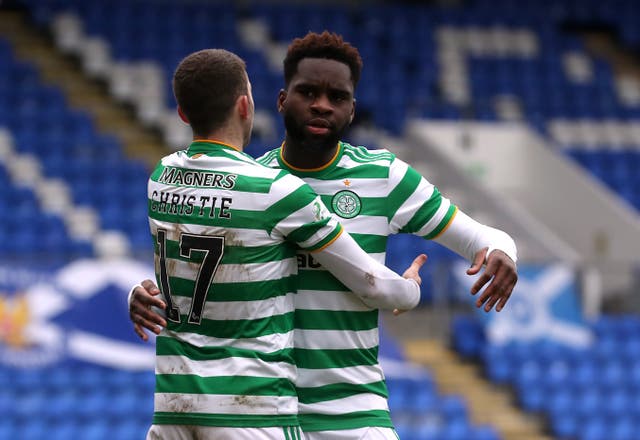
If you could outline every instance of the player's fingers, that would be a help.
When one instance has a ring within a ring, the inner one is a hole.
[[[407,270],[403,273],[403,277],[408,278],[415,278],[419,273],[420,268],[422,267],[427,260],[427,256],[424,254],[419,254],[413,261]]]
[[[480,308],[484,305],[487,300],[491,297],[491,293],[489,292],[488,291],[488,287],[476,300],[476,307]]]
[[[506,289],[498,276],[497,275],[492,277],[488,285],[482,293],[478,298],[476,302],[477,306],[480,307],[490,298],[495,296],[500,297]]]
[[[130,309],[130,317],[133,322],[141,323],[141,319],[142,320],[153,323],[153,325],[158,325],[166,328],[166,322],[163,316],[162,316],[149,307],[136,303],[132,302]]]
[[[515,285],[515,281],[518,277],[513,276],[506,270],[500,268],[480,297],[478,298],[477,305],[479,307],[484,304],[487,311],[490,310],[499,300],[500,310],[502,308],[508,299]]]
[[[139,326],[152,332],[156,334],[160,334],[161,330],[162,330],[160,326],[154,322],[151,321],[139,315],[135,317],[135,321],[134,322]]]
[[[152,307],[157,307],[164,310],[166,306],[165,302],[156,297],[150,296],[147,293],[139,295],[134,294],[132,301],[132,305],[138,302],[147,308]]]
[[[517,275],[513,274],[510,279],[505,289],[503,294],[500,299],[500,301],[496,307],[496,311],[501,311],[504,307],[511,296],[512,293],[517,281]]]
[[[408,279],[412,279],[421,285],[421,278],[419,274],[419,270],[426,261],[428,257],[424,254],[420,254],[420,255],[416,257],[408,269],[403,273],[403,277]]]
[[[483,286],[493,278],[496,273],[498,273],[500,264],[497,260],[492,260],[486,267],[484,271],[476,281],[471,288],[471,293],[474,295],[481,290]],[[489,290],[490,285],[486,290]],[[486,252],[486,248],[484,251]]]
[[[148,340],[148,336],[137,323],[134,323],[134,330],[137,335],[144,341],[146,342]]]
[[[141,284],[147,292],[151,294],[152,295],[158,295],[160,292],[159,288],[156,286],[154,282],[148,279],[144,280]]]
[[[476,306],[479,308],[485,305],[490,299],[495,297],[499,298],[500,294],[497,291],[496,287],[490,284],[482,293],[477,299],[476,302]]]
[[[166,327],[167,323],[163,316],[162,316],[151,309],[145,309],[143,314],[142,315],[143,318],[148,321],[153,323],[154,325],[158,325],[162,327]]]
[[[498,295],[494,295],[490,297],[485,304],[484,307],[485,312],[489,312],[498,301],[501,297]]]
[[[471,294],[474,295],[478,293],[482,288],[485,284],[491,280],[492,276],[486,272],[485,272],[475,281],[470,290]]]
[[[164,301],[157,297],[152,295],[146,288],[136,287],[134,290],[131,300],[131,305],[137,304],[139,303],[147,307],[155,306],[164,310],[167,307]]]
[[[486,254],[489,248],[485,247],[479,251],[475,254],[474,259],[470,268],[465,272],[469,275],[474,275],[478,273],[482,267],[485,260]]]
[[[426,254],[419,254],[413,261],[410,267],[410,270],[415,270],[417,273],[427,260],[428,258]]]
[[[507,294],[502,296],[499,301],[495,309],[498,312],[500,312],[504,307],[509,299],[511,295],[511,293],[509,293]]]

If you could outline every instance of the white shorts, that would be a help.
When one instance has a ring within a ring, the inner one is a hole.
[[[345,430],[305,432],[306,440],[400,440],[394,428],[376,427],[367,427],[365,428],[351,429]]]
[[[299,426],[283,427],[247,428],[223,427],[196,426],[194,425],[152,425],[147,433],[146,440],[209,440],[213,439],[218,440],[307,440]]]

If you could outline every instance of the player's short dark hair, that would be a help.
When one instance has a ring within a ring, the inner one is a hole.
[[[355,88],[360,78],[363,63],[357,48],[344,41],[341,35],[325,31],[321,34],[310,32],[303,38],[296,38],[289,46],[284,62],[284,72],[285,86],[289,84],[293,76],[296,74],[299,62],[305,58],[322,58],[329,59],[341,62],[345,64],[350,68],[352,80]]]
[[[195,135],[204,136],[224,125],[238,97],[248,93],[246,67],[245,62],[238,56],[228,51],[221,49],[205,49],[193,53],[184,58],[177,67],[173,77],[173,89],[176,100],[190,124]]]

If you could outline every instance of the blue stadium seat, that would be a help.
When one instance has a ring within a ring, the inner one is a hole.
[[[22,438],[27,439],[34,439],[47,438],[48,429],[46,423],[41,419],[30,417],[28,423],[20,430]]]
[[[577,438],[581,423],[581,419],[578,417],[567,412],[562,412],[564,413],[553,414],[551,418],[551,430],[554,436],[558,438]]]
[[[442,440],[466,440],[472,438],[473,429],[470,425],[468,421],[463,419],[457,419],[444,425],[442,430],[440,434]]]
[[[486,368],[486,375],[494,382],[502,384],[507,383],[513,379],[513,374],[515,373],[514,366],[510,361],[510,359],[507,353],[509,350],[502,347],[492,347],[486,349],[484,352],[484,360]]]
[[[96,385],[96,386],[85,391],[81,398],[77,399],[76,406],[73,411],[73,412],[78,418],[86,423],[90,423],[93,420],[102,418],[108,408],[112,403],[111,397],[107,392],[103,391]]]
[[[622,414],[617,417],[612,425],[609,435],[612,440],[632,440],[638,438],[638,434],[640,434],[640,430],[638,426],[637,420],[631,417]]]
[[[535,413],[541,411],[546,400],[547,396],[543,388],[537,384],[531,385],[527,384],[523,387],[518,389],[518,400],[523,408],[526,411]]]
[[[608,438],[610,431],[610,426],[608,422],[600,418],[592,418],[586,420],[582,425],[580,431],[580,438],[584,440],[594,440]]]
[[[112,438],[123,438],[121,439],[130,438],[128,439],[144,438],[149,426],[137,421],[126,420],[112,427],[110,431]]]
[[[74,438],[80,438],[80,427],[78,423],[71,418],[64,418],[60,417],[56,422],[51,425],[46,438],[54,440],[66,440]]]
[[[98,416],[91,420],[78,426],[78,438],[91,439],[99,440],[113,438],[113,426],[108,420],[100,419]]]
[[[454,422],[460,420],[468,420],[468,410],[466,402],[462,396],[454,395],[449,395],[441,398],[439,405],[439,408],[443,418],[449,422]]]
[[[485,426],[480,426],[473,429],[471,440],[500,440],[500,436],[496,429],[488,425],[483,425]]]
[[[500,347],[487,346],[484,335],[482,325],[475,319],[466,315],[458,315],[453,318],[452,325],[452,340],[455,350],[464,357],[471,358],[479,357],[485,349],[484,356],[492,356],[487,351],[500,351]]]
[[[56,420],[62,420],[66,415],[73,414],[76,409],[80,394],[73,387],[63,390],[54,397],[45,411],[44,416]]]

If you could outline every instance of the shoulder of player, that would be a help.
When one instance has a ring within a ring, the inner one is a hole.
[[[185,168],[194,169],[202,171],[208,171],[224,169],[224,172],[240,175],[250,178],[254,178],[269,179],[273,181],[279,179],[280,169],[273,168],[264,163],[260,162],[248,155],[241,152],[231,151],[222,156],[218,155],[212,156],[204,155],[198,156],[197,161],[189,161],[190,158],[185,150],[181,150],[168,155],[162,158],[155,167],[157,173],[161,169],[168,167]]]
[[[280,152],[280,147],[273,149],[258,157],[254,160],[262,165],[272,167],[277,163],[277,158]]]
[[[183,160],[187,157],[186,150],[179,150],[164,156],[157,162],[154,168],[156,169],[167,166],[177,166],[179,162]]]
[[[374,163],[381,164],[386,163],[391,164],[396,158],[395,154],[386,149],[369,149],[364,146],[355,146],[345,142],[341,142],[343,149],[343,156],[348,158],[357,163]]]

